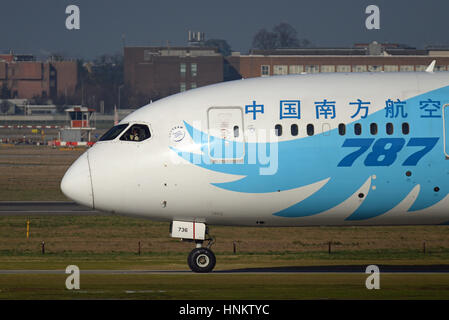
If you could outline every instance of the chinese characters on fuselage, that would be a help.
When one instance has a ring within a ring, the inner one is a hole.
[[[279,107],[279,119],[301,119],[301,100],[280,100]],[[402,101],[399,99],[394,100],[389,98],[385,101],[385,105],[384,109],[385,113],[385,118],[407,118],[409,114],[407,110],[407,101]],[[314,102],[316,119],[335,119],[337,115],[336,101],[325,99]],[[433,100],[429,98],[426,100],[419,101],[420,118],[441,118],[441,101]],[[364,119],[368,116],[371,103],[358,98],[353,101],[349,102],[347,106],[352,107],[354,112],[350,117],[352,119],[359,117],[360,119]],[[265,112],[264,104],[257,104],[254,99],[251,104],[245,106],[245,114],[251,114],[253,120],[256,120],[258,114],[264,114]]]

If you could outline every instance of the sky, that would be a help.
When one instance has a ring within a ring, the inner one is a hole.
[[[289,23],[297,30],[299,38],[306,38],[316,47],[350,47],[355,43],[365,43],[373,41],[405,44],[419,48],[431,45],[449,46],[449,26],[447,14],[449,10],[449,1],[445,0],[259,0],[228,0],[224,1],[210,0],[30,0],[16,0],[2,2],[0,13],[0,50],[12,50],[18,53],[31,53],[41,57],[52,53],[62,53],[68,57],[90,59],[103,54],[121,53],[124,43],[128,46],[153,46],[166,45],[168,41],[171,46],[187,45],[188,30],[205,32],[207,39],[226,39],[234,51],[246,53],[251,47],[253,35],[262,28],[269,30],[281,22]],[[366,7],[372,4],[380,8],[380,30],[366,30],[365,21],[368,16],[365,12]],[[68,16],[65,12],[68,5],[77,5],[80,11],[80,30],[67,30],[65,21]]]

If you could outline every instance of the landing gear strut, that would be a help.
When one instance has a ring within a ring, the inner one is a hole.
[[[214,254],[210,248],[215,242],[213,238],[209,234],[205,223],[173,221],[171,225],[171,237],[180,238],[184,241],[196,242],[196,248],[192,250],[188,256],[187,261],[190,268],[193,272],[204,273],[211,272],[215,266],[216,262],[216,259]],[[204,241],[208,241],[208,244],[204,248],[203,245]]]

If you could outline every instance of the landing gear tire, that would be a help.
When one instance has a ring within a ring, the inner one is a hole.
[[[206,273],[212,271],[216,263],[216,259],[214,253],[210,249],[206,248],[194,248],[190,253],[187,260],[190,268],[193,272],[202,273]]]

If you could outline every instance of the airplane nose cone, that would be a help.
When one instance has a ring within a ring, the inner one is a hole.
[[[78,158],[70,167],[65,174],[62,180],[60,185],[61,189],[65,196],[82,205],[94,208],[94,202],[92,186],[91,177],[88,158],[87,152],[86,152]]]

